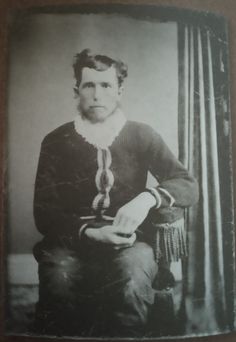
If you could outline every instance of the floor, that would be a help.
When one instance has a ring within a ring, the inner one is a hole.
[[[11,285],[8,294],[8,318],[6,321],[6,328],[7,332],[17,334],[30,334],[31,326],[34,319],[34,315],[35,305],[38,299],[38,285]]]
[[[32,335],[32,324],[34,319],[34,315],[35,305],[38,299],[38,285],[10,285],[8,293],[8,303],[7,307],[9,308],[8,312],[8,316],[6,322],[6,330],[7,334],[16,335],[14,334]],[[174,291],[174,303],[175,313],[178,314],[180,310],[181,298],[181,284],[177,284]]]

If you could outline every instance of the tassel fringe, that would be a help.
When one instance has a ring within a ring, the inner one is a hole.
[[[187,251],[186,234],[184,226],[184,219],[182,218],[171,223],[156,224],[154,225],[156,232],[154,242],[154,251],[156,260],[159,261],[161,257],[167,262],[177,261],[181,258],[187,256]]]

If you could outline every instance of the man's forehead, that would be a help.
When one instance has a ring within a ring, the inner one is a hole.
[[[82,70],[82,77],[81,82],[117,82],[117,78],[116,69],[112,66],[107,69],[102,71],[101,71],[86,67],[85,66]]]

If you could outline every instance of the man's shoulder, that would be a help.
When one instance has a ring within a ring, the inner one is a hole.
[[[47,134],[43,140],[43,143],[50,143],[63,140],[72,134],[74,130],[74,124],[71,120],[71,122],[68,122],[62,125],[61,125]]]
[[[151,125],[146,123],[132,120],[128,120],[127,123],[130,129],[142,131],[148,131],[146,132],[153,131],[155,130],[151,127]]]
[[[127,123],[127,129],[129,132],[129,134],[134,135],[137,137],[143,138],[144,139],[148,139],[148,140],[153,138],[154,135],[156,138],[160,137],[160,134],[148,124],[146,123],[136,121],[128,120]]]

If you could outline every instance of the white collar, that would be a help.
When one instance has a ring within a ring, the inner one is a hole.
[[[105,121],[101,123],[99,122],[94,124],[85,118],[82,117],[80,113],[76,117],[74,121],[74,125],[76,132],[82,136],[86,141],[97,148],[106,149],[111,146],[113,142],[119,134],[125,124],[127,120],[122,110],[117,108],[113,114],[108,117]]]

